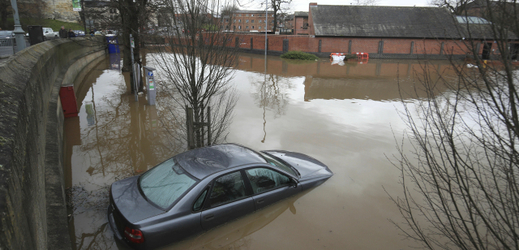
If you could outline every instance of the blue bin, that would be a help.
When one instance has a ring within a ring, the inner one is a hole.
[[[111,53],[120,53],[119,44],[117,36],[113,35],[106,35],[106,38],[108,46],[108,52]]]

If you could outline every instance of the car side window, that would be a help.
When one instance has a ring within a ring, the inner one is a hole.
[[[203,203],[205,199],[206,195],[208,191],[208,189],[207,189],[202,192],[202,193],[195,202],[193,206],[193,211],[200,211],[202,208]]]
[[[283,186],[289,185],[291,183],[291,179],[287,176],[276,171],[266,168],[252,168],[254,169],[249,169],[245,171],[250,181],[254,194],[257,194]]]
[[[220,177],[215,180],[213,186],[211,193],[209,197],[210,206],[213,207],[236,200],[240,199],[246,196],[245,187],[242,174],[238,171]]]

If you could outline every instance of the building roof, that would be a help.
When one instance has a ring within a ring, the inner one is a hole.
[[[232,13],[236,14],[265,14],[265,10],[237,10]],[[268,11],[268,14],[274,14],[274,12],[272,11]]]
[[[302,11],[296,11],[294,14],[294,16],[299,17],[308,17],[308,12]]]
[[[378,6],[351,6],[311,5],[310,8],[311,17],[313,21],[315,36],[369,37],[386,38],[460,38],[453,16],[449,13],[447,9],[434,7],[400,7]]]

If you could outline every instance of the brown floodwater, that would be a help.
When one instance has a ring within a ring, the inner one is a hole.
[[[281,149],[306,153],[326,163],[334,173],[333,177],[319,187],[207,232],[163,248],[164,249],[409,249],[414,243],[405,239],[391,222],[401,223],[399,211],[389,198],[388,194],[400,195],[399,172],[390,161],[397,153],[397,140],[401,139],[406,127],[398,113],[402,110],[401,97],[409,104],[425,96],[415,85],[417,79],[421,77],[423,64],[417,61],[372,60],[362,64],[355,62],[338,65],[325,60],[301,64],[291,63],[269,55],[266,65],[264,56],[241,54],[232,83],[236,90],[238,99],[226,141],[241,144],[257,150]],[[109,185],[115,181],[141,173],[177,153],[185,151],[185,145],[178,142],[176,116],[182,116],[184,111],[166,95],[161,94],[159,85],[156,106],[148,106],[143,94],[136,103],[128,88],[128,77],[119,70],[120,57],[112,55],[91,65],[84,78],[78,79],[82,84],[77,96],[80,107],[79,117],[65,119],[65,153],[67,193],[70,201],[70,233],[76,249],[126,249],[115,242],[106,217]],[[453,72],[447,61],[430,62],[432,72],[440,72],[443,77],[453,76]],[[147,65],[154,67],[153,54],[147,54]],[[161,73],[158,69],[155,75],[159,80]]]

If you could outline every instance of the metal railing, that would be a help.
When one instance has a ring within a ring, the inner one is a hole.
[[[10,38],[8,39],[0,39],[0,57],[3,57],[13,55],[15,52],[15,47],[16,43],[14,38]]]
[[[16,52],[16,39],[14,38],[10,38],[8,39],[0,39],[0,58],[5,57],[7,57],[15,54]],[[30,45],[28,37],[25,37],[26,48],[27,47],[31,46]]]

